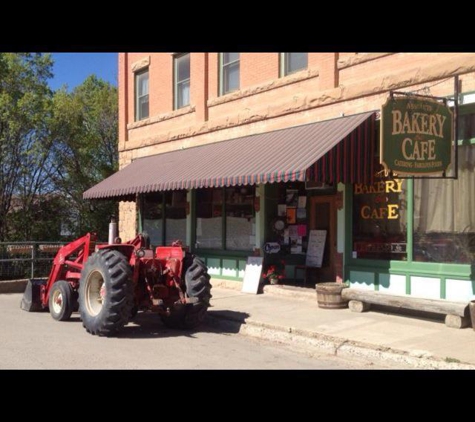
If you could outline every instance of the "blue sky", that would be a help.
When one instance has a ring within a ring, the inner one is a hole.
[[[91,74],[95,74],[99,77],[117,86],[118,71],[117,64],[117,53],[53,53],[54,65],[53,69],[54,77],[50,82],[50,86],[54,91],[67,83],[69,90],[79,85]]]

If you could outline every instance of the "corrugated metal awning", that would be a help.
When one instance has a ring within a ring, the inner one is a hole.
[[[169,190],[270,183],[275,182],[314,180],[319,174],[318,180],[322,180],[321,171],[313,165],[328,153],[333,156],[333,148],[349,137],[349,151],[354,153],[350,159],[354,159],[362,143],[370,143],[368,139],[363,139],[366,129],[357,131],[360,126],[374,126],[369,122],[374,122],[374,112],[360,114],[268,132],[161,154],[138,159],[116,173],[84,192],[83,199],[97,199],[129,196],[134,194]],[[346,179],[335,173],[331,178],[335,182]],[[344,158],[338,155],[339,163]],[[357,180],[350,174],[352,182]]]

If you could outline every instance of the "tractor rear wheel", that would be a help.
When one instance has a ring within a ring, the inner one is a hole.
[[[81,275],[79,293],[79,310],[83,324],[87,331],[93,335],[106,336],[114,335],[128,323],[134,303],[133,298],[133,292],[132,271],[128,261],[124,255],[115,250],[105,249],[92,254],[83,269]]]
[[[68,282],[63,280],[61,280],[54,283],[50,291],[48,304],[50,313],[54,320],[65,321],[69,319],[77,303],[76,297],[76,293]]]
[[[207,271],[207,267],[201,259],[191,254],[186,254],[183,265],[183,271],[186,288],[186,296],[189,298],[195,298],[196,302],[184,304],[177,302],[170,311],[170,315],[167,316],[163,315],[162,320],[166,326],[171,328],[188,329],[192,329],[200,325],[204,320],[210,300],[212,296],[210,292],[211,288],[210,277]]]

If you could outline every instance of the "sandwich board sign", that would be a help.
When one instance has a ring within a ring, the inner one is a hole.
[[[257,294],[262,271],[263,257],[251,256],[247,258],[244,277],[243,281],[242,292],[249,293]]]

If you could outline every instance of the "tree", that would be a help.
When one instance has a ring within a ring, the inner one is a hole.
[[[25,235],[34,225],[34,217],[31,213],[32,205],[36,198],[49,192],[52,187],[49,181],[49,176],[54,170],[55,163],[51,160],[50,141],[48,125],[52,94],[46,81],[52,76],[52,60],[50,54],[8,53],[0,53],[0,242],[9,236],[19,236],[18,229],[23,230]],[[12,200],[14,196],[17,201],[16,208],[24,211],[24,221],[16,227],[9,226],[7,216],[12,210]]]
[[[91,74],[83,83],[70,92],[64,87],[55,93],[53,101],[53,111],[51,128],[52,134],[52,149],[55,161],[61,164],[51,175],[51,179],[57,191],[62,194],[70,211],[64,222],[73,236],[83,235],[86,231],[97,231],[101,240],[106,240],[110,215],[117,214],[117,201],[100,201],[95,204],[95,212],[91,212],[89,203],[82,199],[83,192],[117,171],[118,165],[117,141],[118,137],[118,105],[117,88]]]

